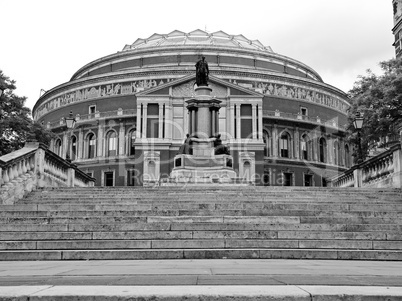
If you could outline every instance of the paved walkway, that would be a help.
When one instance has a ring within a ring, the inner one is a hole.
[[[228,300],[238,293],[241,300],[261,300],[254,296],[282,296],[288,299],[307,300],[317,300],[336,295],[350,295],[352,299],[366,297],[373,301],[373,296],[394,300],[402,300],[402,262],[303,260],[223,260],[176,260],[96,261],[44,261],[0,262],[0,301],[12,297],[30,296],[20,300],[35,300],[35,296],[40,300],[58,300],[55,296],[73,296],[65,300],[89,300],[123,300],[136,296],[142,300],[167,300],[174,295],[178,298],[168,300],[185,300],[189,294],[207,297],[207,300],[219,300],[218,296],[231,296]],[[156,299],[151,298],[156,294],[161,296]]]
[[[0,262],[0,286],[21,285],[342,285],[365,286],[402,286],[402,262],[370,261],[342,261],[320,260],[242,260],[222,259],[220,260],[138,260],[116,261],[18,261]]]

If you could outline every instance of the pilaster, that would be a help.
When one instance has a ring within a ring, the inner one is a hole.
[[[257,139],[257,111],[256,113],[257,106],[256,104],[252,104],[252,138],[253,140]]]
[[[120,122],[119,133],[119,143],[118,141],[119,153],[117,154],[121,155],[124,155],[125,153],[125,130],[124,123],[122,122]]]

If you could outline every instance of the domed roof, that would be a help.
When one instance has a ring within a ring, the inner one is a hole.
[[[250,40],[242,35],[229,35],[222,31],[218,31],[213,33],[209,33],[198,29],[188,33],[176,30],[168,34],[154,34],[146,39],[137,39],[133,44],[125,46],[122,51],[126,51],[138,49],[151,48],[155,47],[191,45],[198,46],[196,45],[215,46],[230,47],[254,50],[269,52],[273,52],[270,46],[265,46],[257,40]]]

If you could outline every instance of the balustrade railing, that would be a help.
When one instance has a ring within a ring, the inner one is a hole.
[[[300,114],[295,114],[291,113],[281,112],[279,110],[273,111],[267,110],[263,110],[263,116],[281,118],[291,120],[298,120],[307,121],[315,124],[327,126],[332,127],[343,130],[346,130],[346,126],[340,125],[334,120],[326,120],[328,121],[323,120],[319,117],[312,117]]]
[[[402,156],[401,145],[398,144],[393,146],[388,150],[380,154],[352,167],[352,168],[338,176],[330,179],[333,187],[373,187],[377,188],[386,187],[395,187],[402,188],[402,170],[401,166],[402,162]]]
[[[119,110],[103,112],[99,112],[88,114],[81,115],[77,114],[75,117],[77,123],[93,120],[105,118],[119,117],[130,116],[135,116],[136,114],[136,109],[127,109],[125,110],[121,109],[117,109]],[[47,128],[49,129],[61,126],[65,126],[65,122],[63,118],[61,120],[54,122],[48,122],[47,124]]]
[[[26,143],[24,148],[0,157],[0,203],[7,204],[12,204],[29,192],[37,188],[48,187],[72,187],[77,186],[81,187],[88,186],[93,186],[95,180],[77,168],[77,166],[63,159],[47,149],[47,147],[36,142]]]

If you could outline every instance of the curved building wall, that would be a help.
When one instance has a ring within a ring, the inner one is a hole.
[[[155,37],[153,46],[146,47],[142,40],[134,42],[142,47],[125,46],[125,50],[89,63],[74,74],[69,82],[60,85],[47,92],[37,102],[33,110],[34,118],[53,130],[59,137],[51,142],[50,148],[65,158],[69,153],[74,162],[97,179],[96,185],[142,185],[144,176],[150,175],[160,180],[168,177],[173,167],[173,158],[176,154],[188,129],[188,116],[185,101],[194,95],[195,65],[201,54],[206,56],[210,69],[212,93],[223,103],[219,113],[219,129],[234,158],[234,166],[240,177],[247,164],[252,163],[254,170],[253,180],[262,185],[275,185],[320,186],[325,185],[325,179],[351,166],[351,147],[344,140],[349,105],[343,92],[323,82],[318,73],[304,64],[293,59],[273,53],[269,48],[263,48],[254,41],[246,43],[251,47],[255,45],[256,49],[210,45],[183,45],[157,46],[162,41],[169,41],[170,36],[163,38]],[[64,120],[72,110],[77,122],[75,129],[67,131]],[[241,44],[243,37],[237,38],[231,40]],[[198,36],[203,38],[209,34],[196,32]],[[176,41],[183,36],[177,34]]]

